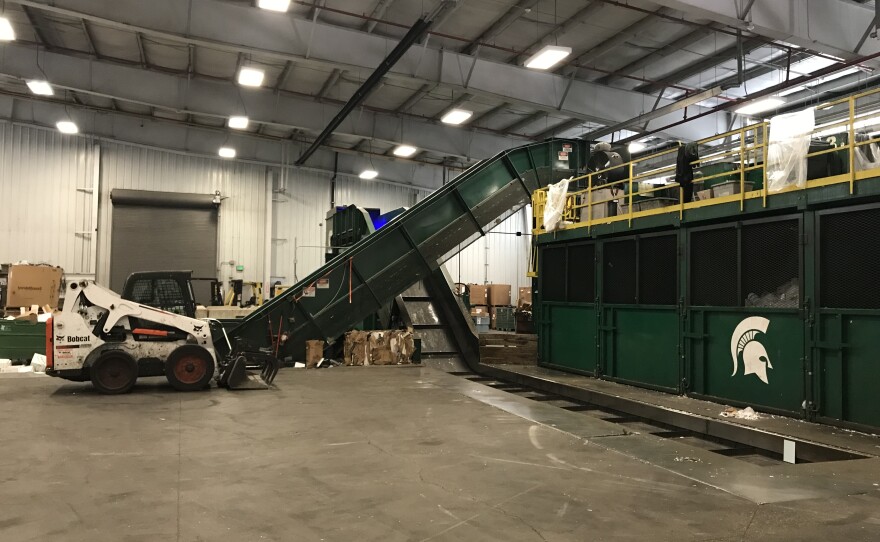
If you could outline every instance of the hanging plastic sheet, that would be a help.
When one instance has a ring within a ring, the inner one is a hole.
[[[768,192],[777,192],[793,187],[805,188],[807,178],[807,155],[809,151],[811,134],[815,126],[815,110],[811,108],[803,111],[787,114],[779,115],[771,119],[770,126],[767,170]]]
[[[860,145],[856,147],[855,160],[856,170],[861,171],[880,168],[880,150],[877,143],[875,142]],[[856,142],[858,143],[870,140],[870,136],[863,134],[856,134]]]
[[[545,206],[543,220],[543,226],[546,232],[555,231],[561,224],[566,204],[568,188],[571,178],[567,178],[548,186],[547,200]]]

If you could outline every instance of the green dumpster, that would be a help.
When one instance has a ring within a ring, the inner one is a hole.
[[[35,353],[45,354],[45,335],[46,323],[35,323],[24,320],[0,320],[0,359],[8,359],[22,361],[30,361]]]

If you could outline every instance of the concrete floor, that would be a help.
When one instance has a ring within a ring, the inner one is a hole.
[[[0,379],[0,450],[0,539],[4,541],[320,541],[390,541],[419,540],[504,541],[627,540],[650,541],[880,540],[880,470],[875,459],[829,463],[798,473],[823,480],[828,493],[792,493],[792,500],[776,499],[762,504],[734,492],[738,470],[723,483],[707,484],[634,453],[625,453],[603,445],[596,425],[588,437],[533,421],[559,408],[536,403],[534,412],[519,399],[505,399],[498,391],[425,367],[355,367],[320,370],[282,370],[272,391],[178,393],[157,379],[144,380],[129,396],[98,396],[88,385],[38,377]],[[650,450],[650,435],[624,435],[610,431],[608,439],[631,439],[633,449]],[[783,490],[792,471],[750,469],[763,473]],[[789,469],[810,468],[814,465],[787,465]]]

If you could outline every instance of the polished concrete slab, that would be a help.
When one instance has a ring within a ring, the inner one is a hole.
[[[160,380],[145,380],[128,396],[98,396],[89,386],[44,378],[0,378],[0,541],[123,541],[376,540],[492,541],[643,540],[741,541],[842,539],[872,541],[880,539],[880,470],[873,459],[787,467],[798,470],[779,475],[757,466],[741,471],[741,484],[756,485],[754,477],[766,473],[763,483],[779,495],[791,487],[790,497],[761,502],[670,468],[668,450],[654,450],[654,437],[620,430],[619,426],[519,397],[431,369],[415,367],[352,367],[310,371],[283,369],[273,390],[235,393],[216,389],[202,393],[176,393]],[[815,493],[802,491],[804,484],[817,489]]]

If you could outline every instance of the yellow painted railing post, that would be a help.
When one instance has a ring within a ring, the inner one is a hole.
[[[850,194],[853,194],[854,190],[855,172],[855,154],[856,150],[854,121],[855,117],[855,97],[850,97],[848,101],[849,103],[849,139],[848,143],[849,151],[849,163],[850,185]]]
[[[745,184],[745,128],[740,129],[740,203],[740,210],[744,211],[745,192],[744,188]]]
[[[628,196],[628,203],[629,201],[628,212],[629,216],[628,219],[628,224],[630,227],[632,223],[633,207],[633,165],[630,161],[629,168],[629,180],[628,187],[629,185]]]
[[[768,164],[769,142],[769,124],[765,122],[763,125],[763,166],[762,170],[763,180],[762,206],[766,208],[767,204],[768,186],[769,177],[768,174]]]
[[[592,200],[592,193],[593,189],[592,182],[592,174],[589,174],[588,176],[587,211],[588,234],[591,231],[593,219]]]

